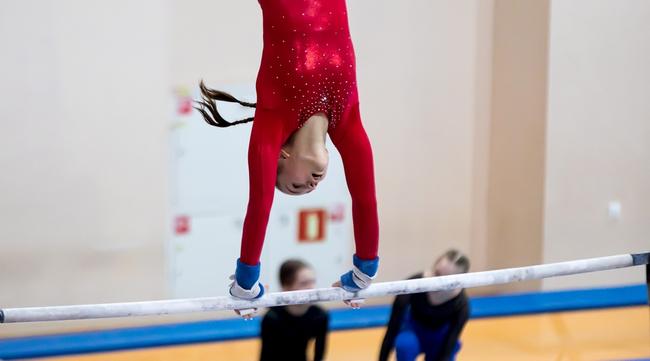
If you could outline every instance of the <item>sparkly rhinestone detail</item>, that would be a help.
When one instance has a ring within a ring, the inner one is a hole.
[[[308,118],[317,113],[325,113],[329,120],[330,128],[335,127],[340,120],[345,109],[358,101],[356,81],[354,52],[350,37],[344,0],[260,0],[264,15],[264,48],[258,80],[258,106],[270,108],[282,108],[291,111],[295,116],[299,128]]]

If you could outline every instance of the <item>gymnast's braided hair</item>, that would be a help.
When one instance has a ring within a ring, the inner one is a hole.
[[[225,92],[219,90],[208,88],[204,83],[202,79],[199,85],[201,93],[201,100],[194,102],[198,104],[198,106],[193,107],[200,112],[206,122],[210,125],[223,128],[252,121],[254,118],[252,117],[241,120],[230,122],[224,119],[219,113],[217,109],[217,101],[221,101],[237,103],[245,107],[255,108],[257,103],[251,103],[239,100],[233,96]]]

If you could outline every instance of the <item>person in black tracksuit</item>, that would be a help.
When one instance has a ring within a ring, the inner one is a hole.
[[[307,361],[308,347],[310,341],[314,339],[314,348],[313,357],[308,358],[314,361],[322,361],[324,357],[329,323],[329,317],[326,311],[315,305],[290,305],[271,308],[263,318],[261,328],[262,347],[260,361],[275,361],[279,360],[292,361]],[[315,277],[314,272],[309,265],[299,260],[290,260],[283,263],[280,269],[280,280],[283,291],[288,291],[315,288]]]
[[[393,304],[390,318],[385,336],[381,347],[379,361],[387,361],[391,350],[395,349],[398,361],[415,361],[418,355],[425,353],[425,361],[453,361],[460,348],[459,337],[469,317],[469,303],[465,292],[462,288],[456,290],[432,292],[397,296]],[[457,250],[449,250],[438,259],[432,269],[414,275],[409,279],[464,273],[469,270],[469,259]]]

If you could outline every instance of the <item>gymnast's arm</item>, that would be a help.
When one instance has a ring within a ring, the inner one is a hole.
[[[331,138],[342,157],[346,179],[352,201],[352,205],[356,254],[361,260],[372,260],[377,259],[379,231],[374,175],[373,155],[370,142],[362,124],[359,113],[359,105],[357,104],[352,107],[337,129],[329,133]]]
[[[243,229],[240,258],[242,262],[251,266],[259,263],[274,195],[277,172],[277,164],[281,147],[285,139],[283,121],[278,113],[268,110],[258,108],[255,114],[248,152],[249,178],[249,200]]]
[[[398,333],[399,333],[404,315],[410,300],[410,295],[401,295],[396,297],[392,307],[390,317],[380,351],[379,361],[387,361],[391,351],[394,347],[394,343]]]

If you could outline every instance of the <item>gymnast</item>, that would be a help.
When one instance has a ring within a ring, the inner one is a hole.
[[[378,221],[371,145],[361,121],[357,88],[354,51],[349,31],[345,0],[260,0],[263,17],[263,53],[256,84],[257,103],[243,102],[228,94],[200,84],[202,97],[197,108],[207,123],[219,128],[253,121],[248,151],[249,181],[249,200],[243,228],[240,257],[237,261],[234,279],[229,291],[232,296],[243,299],[255,299],[264,295],[264,288],[259,281],[261,253],[275,189],[290,195],[302,195],[313,191],[326,176],[329,158],[325,143],[327,134],[342,157],[348,188],[351,196],[356,252],[353,256],[353,269],[342,275],[334,285],[353,292],[368,287],[376,275],[378,267]],[[255,109],[255,117],[229,122],[219,114],[216,105],[217,101],[235,102]]]
[[[424,353],[426,361],[453,361],[460,348],[459,336],[469,317],[469,305],[467,297],[463,289],[457,289],[448,291],[440,291],[397,296],[394,301],[386,333],[381,347],[379,361],[387,361],[391,350],[395,348],[397,361],[415,361],[419,354]],[[413,275],[410,279],[465,273],[469,270],[469,259],[460,252],[452,249],[440,256],[432,268],[420,273]]]
[[[305,361],[309,359],[315,361],[322,361],[325,353],[329,321],[329,317],[326,311],[315,305],[306,304],[302,305],[296,305],[273,307],[265,314],[261,324],[261,335],[262,343],[260,361],[273,361],[277,360],[294,361]],[[310,266],[301,260],[292,259],[284,262],[280,268],[279,275],[282,291],[289,291],[313,289],[316,282],[314,272]],[[314,339],[314,346],[313,357],[307,357],[308,344]]]

